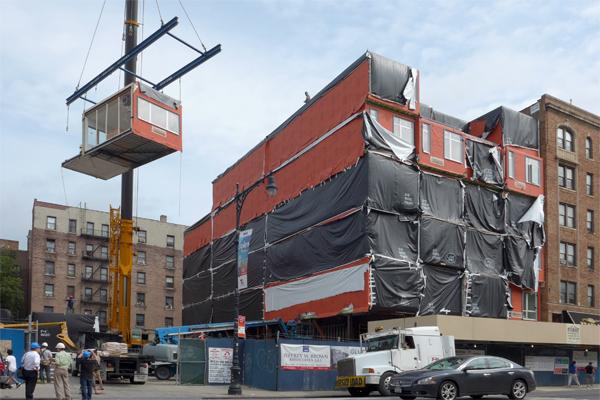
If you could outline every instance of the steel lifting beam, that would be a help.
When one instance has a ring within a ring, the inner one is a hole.
[[[179,78],[211,58],[216,55],[221,51],[221,45],[219,44],[205,52],[200,56],[189,63],[154,86],[154,89],[160,90],[167,86]]]
[[[178,18],[175,17],[169,21],[143,41],[136,46],[106,69],[76,91],[66,99],[66,104],[69,105],[85,94],[88,91],[104,80],[128,61],[140,53],[153,43],[166,34],[178,24]]]

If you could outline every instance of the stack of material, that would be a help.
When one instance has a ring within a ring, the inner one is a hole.
[[[103,351],[103,355],[117,356],[122,354],[126,354],[128,352],[128,348],[126,343],[112,342],[107,342],[102,344],[101,350]]]

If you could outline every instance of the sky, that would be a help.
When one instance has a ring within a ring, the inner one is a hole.
[[[368,49],[421,70],[421,101],[443,112],[469,121],[500,105],[519,110],[534,103],[545,92],[600,115],[600,1],[429,1],[425,2],[375,1],[258,1],[210,1],[180,0],[191,18],[192,27],[178,0],[139,0],[144,38],[160,27],[161,16],[165,22],[178,15],[180,23],[172,32],[198,47],[201,39],[208,49],[220,42],[223,52],[164,90],[168,94],[183,101],[183,153],[171,155],[135,170],[134,216],[158,219],[164,213],[170,222],[191,225],[209,212],[212,202],[211,181],[303,105],[304,92],[316,93]],[[65,101],[81,80],[82,85],[122,55],[123,0],[106,0],[93,43],[92,36],[105,0],[0,0],[0,238],[18,240],[25,249],[34,199],[101,210],[120,205],[120,177],[105,181],[60,168],[63,161],[77,154],[81,140],[81,115],[86,105],[79,101],[66,108]],[[138,59],[138,71],[149,80],[157,82],[194,58],[194,52],[165,36]],[[89,97],[100,101],[122,86],[122,76],[115,74],[89,93]],[[89,58],[83,69],[89,47]]]

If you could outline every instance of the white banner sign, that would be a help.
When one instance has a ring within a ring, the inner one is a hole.
[[[208,347],[208,383],[230,383],[231,379],[231,372],[233,349],[229,348],[222,348]]]
[[[329,370],[331,367],[331,353],[330,346],[310,345],[281,344],[281,368],[288,370]]]
[[[551,356],[525,356],[525,367],[530,369],[533,371],[546,371],[553,372],[555,363],[555,357]]]
[[[360,347],[342,346],[331,346],[331,366],[334,370],[337,366],[337,362],[352,355],[363,353]]]

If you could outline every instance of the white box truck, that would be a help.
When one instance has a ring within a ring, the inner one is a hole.
[[[361,344],[363,352],[338,361],[337,368],[338,376],[336,382],[336,387],[347,388],[351,396],[365,396],[374,391],[379,391],[381,395],[388,396],[392,395],[389,384],[392,376],[400,372],[421,368],[439,359],[455,355],[454,336],[442,336],[438,327],[414,327],[412,328],[387,330],[361,336]]]

